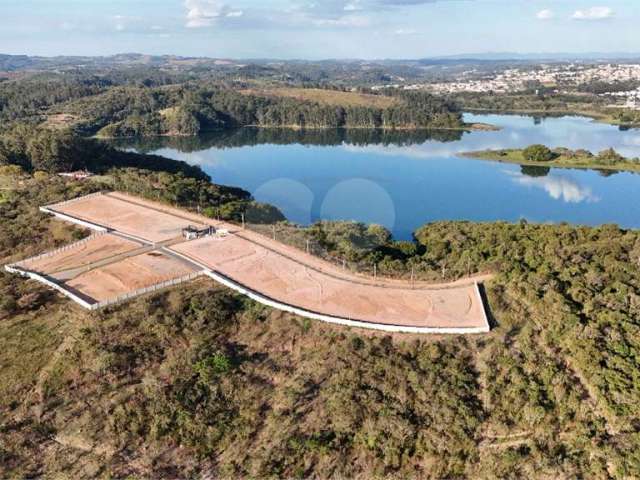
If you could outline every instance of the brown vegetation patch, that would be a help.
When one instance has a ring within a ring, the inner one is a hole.
[[[402,100],[393,97],[381,95],[367,94],[355,92],[347,92],[335,90],[308,88],[275,88],[273,89],[247,89],[239,92],[247,95],[251,95],[273,97],[286,97],[298,100],[334,106],[351,107],[362,107],[387,108],[404,104]]]

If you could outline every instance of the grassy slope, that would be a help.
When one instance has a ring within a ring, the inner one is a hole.
[[[624,171],[636,172],[640,172],[640,162],[631,160],[624,162],[618,162],[614,164],[607,164],[598,162],[596,157],[582,156],[572,156],[560,155],[552,161],[539,162],[526,160],[523,155],[523,149],[505,149],[501,150],[488,150],[462,153],[465,157],[491,160],[506,163],[511,163],[529,166],[551,167],[558,168],[573,168]]]
[[[91,314],[28,281],[0,274],[3,295],[23,300],[18,311],[0,321],[0,337],[10,341],[0,356],[2,380],[11,379],[0,407],[0,478],[45,475],[66,478],[133,475],[160,478],[189,478],[203,471],[224,476],[322,476],[417,478],[470,477],[627,478],[640,474],[639,393],[640,235],[610,227],[598,229],[551,226],[455,223],[437,223],[417,231],[417,238],[429,248],[423,260],[434,267],[445,263],[449,277],[465,273],[468,266],[500,272],[486,290],[497,326],[489,335],[439,337],[387,336],[331,326],[266,309],[206,280],[139,299],[105,311]],[[28,231],[10,250],[13,255],[49,248],[47,221],[32,234]],[[16,203],[14,225],[42,220],[32,203],[44,201],[43,194],[23,197]],[[36,300],[22,298],[33,289],[45,296]]]
[[[398,105],[403,103],[401,99],[387,96],[379,95],[366,94],[354,92],[346,92],[334,90],[305,88],[279,87],[268,89],[249,89],[241,91],[240,93],[251,95],[258,95],[293,98],[299,100],[334,106],[340,106],[386,108]]]

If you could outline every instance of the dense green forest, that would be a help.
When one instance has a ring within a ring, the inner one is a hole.
[[[81,118],[78,127],[80,132],[108,137],[171,135],[193,135],[206,131],[245,126],[311,128],[462,128],[461,115],[453,105],[439,98],[423,93],[398,93],[400,100],[397,105],[386,108],[355,106],[339,107],[292,98],[252,94],[242,94],[231,89],[208,86],[195,85],[152,89],[140,88],[115,88],[97,96],[79,100],[65,106],[60,110]]]
[[[202,280],[91,314],[36,283],[0,272],[0,335],[4,340],[0,358],[0,477],[163,477],[190,478],[205,474],[213,477],[506,478],[633,478],[640,475],[640,377],[640,234],[608,225],[599,228],[528,224],[441,222],[419,228],[415,242],[395,242],[384,229],[356,224],[322,223],[301,231],[331,252],[402,268],[412,264],[435,277],[454,278],[481,270],[497,273],[485,288],[494,328],[490,334],[464,337],[390,336],[323,324],[264,308],[209,281]],[[92,181],[76,182],[41,173],[34,176],[13,167],[3,167],[0,237],[1,263],[66,243],[87,233],[40,214],[39,205],[83,194],[110,185],[191,207],[205,185],[184,175],[128,169],[114,170]],[[234,203],[211,195],[208,205]]]
[[[120,74],[102,75],[67,75],[41,74],[25,79],[0,83],[0,119],[5,121],[4,129],[9,128],[6,123],[17,121],[49,127],[72,127],[77,134],[107,137],[123,137],[169,135],[195,135],[201,132],[242,126],[312,128],[463,128],[461,114],[453,103],[426,93],[394,91],[384,93],[398,98],[393,105],[384,108],[374,105],[339,106],[303,99],[263,94],[245,94],[238,91],[243,84],[206,80],[191,80],[185,75],[156,74],[138,78],[133,74]],[[369,98],[377,98],[369,93]]]
[[[140,167],[148,169],[173,173],[180,172],[202,179],[209,179],[198,167],[191,166],[183,162],[178,162],[154,155],[140,155],[115,149],[98,141],[77,136],[69,130],[37,128],[24,124],[16,124],[10,129],[0,133],[0,165],[17,165],[29,171],[38,170],[53,173],[78,169],[88,169],[99,174],[113,167]]]

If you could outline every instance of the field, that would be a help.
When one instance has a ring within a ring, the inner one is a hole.
[[[94,236],[53,253],[17,264],[23,270],[40,273],[57,282],[59,286],[94,303],[109,302],[136,291],[195,273],[222,274],[231,287],[241,291],[245,288],[259,296],[259,301],[283,309],[295,308],[297,313],[328,321],[379,328],[398,327],[411,332],[416,326],[425,333],[435,329],[452,333],[475,333],[489,329],[482,302],[475,281],[483,278],[469,279],[440,285],[384,279],[355,275],[313,256],[260,235],[223,222],[216,222],[188,212],[116,192],[92,195],[50,206],[46,210],[74,223],[84,222],[110,229],[111,233]],[[186,242],[180,230],[188,225],[203,226],[208,223],[229,233]]]
[[[371,107],[383,109],[402,104],[402,101],[393,97],[352,92],[346,92],[334,90],[306,88],[285,88],[263,89],[248,89],[240,92],[249,95],[281,97],[286,97],[298,100],[334,106],[365,107]]]

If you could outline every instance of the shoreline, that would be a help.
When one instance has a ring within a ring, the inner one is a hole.
[[[462,152],[456,154],[461,157],[479,160],[484,160],[526,166],[548,168],[556,168],[606,171],[617,172],[640,173],[640,161],[635,163],[631,160],[614,165],[592,163],[572,162],[564,160],[554,160],[543,162],[530,161],[523,158],[519,158],[509,157],[508,154],[521,156],[523,149],[508,149],[506,150],[489,150]]]
[[[152,138],[192,138],[209,133],[245,129],[243,128],[263,129],[303,131],[350,130],[366,130],[392,132],[395,131],[418,132],[423,131],[459,131],[463,132],[486,131],[499,131],[503,128],[492,124],[478,122],[466,123],[459,127],[385,127],[349,126],[303,127],[292,125],[289,126],[285,125],[274,126],[266,125],[244,125],[236,127],[232,127],[208,130],[204,130],[195,134],[187,134],[171,133],[151,135],[115,136],[109,136],[93,134],[87,137],[99,140],[135,139]]]
[[[559,117],[569,116],[574,117],[584,117],[589,118],[596,122],[619,127],[623,129],[640,129],[640,123],[623,123],[610,117],[609,115],[593,111],[569,110],[548,110],[508,109],[504,110],[479,108],[465,108],[464,111],[468,113],[475,114],[515,115],[526,116]]]

